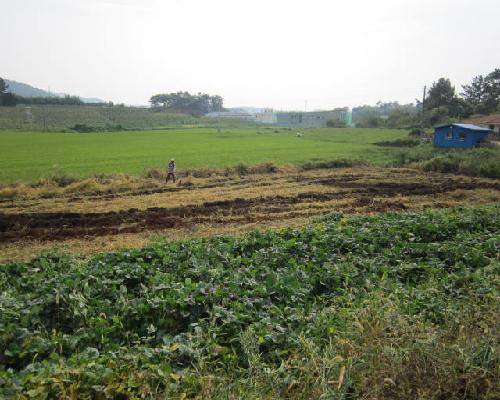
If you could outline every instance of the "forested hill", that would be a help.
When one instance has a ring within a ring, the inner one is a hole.
[[[5,81],[8,86],[10,91],[20,96],[27,97],[57,97],[57,94],[53,93],[37,88],[25,83],[9,80],[5,79]]]
[[[13,93],[23,97],[63,97],[66,95],[62,93],[55,93],[51,92],[41,89],[37,88],[25,83],[5,79],[5,81],[9,87],[9,90]],[[83,102],[88,103],[102,103],[103,100],[96,98],[84,98],[80,97]]]

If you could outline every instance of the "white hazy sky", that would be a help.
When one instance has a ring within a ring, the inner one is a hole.
[[[152,94],[183,90],[223,95],[226,106],[265,106],[280,109],[303,109],[306,99],[310,110],[375,103],[379,100],[409,102],[420,96],[424,84],[429,84],[442,76],[449,77],[458,89],[475,75],[487,73],[500,66],[500,0],[351,0],[347,1],[321,0],[0,0],[0,76],[46,89],[130,104],[146,104]]]

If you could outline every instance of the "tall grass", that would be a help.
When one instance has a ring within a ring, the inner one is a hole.
[[[418,167],[425,171],[434,172],[451,173],[463,175],[500,179],[500,147],[471,149],[454,149],[450,150],[436,149],[427,144],[403,150],[399,150],[395,153],[396,157],[396,161],[389,164],[395,166],[403,166],[410,165]]]

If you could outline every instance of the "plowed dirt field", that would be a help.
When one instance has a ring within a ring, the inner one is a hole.
[[[5,199],[0,202],[0,260],[7,261],[29,258],[44,250],[56,247],[75,252],[92,252],[144,245],[153,237],[163,236],[173,239],[221,234],[236,234],[257,228],[280,227],[303,224],[313,217],[336,211],[348,214],[462,205],[475,205],[498,202],[500,198],[500,181],[441,174],[427,174],[411,169],[357,168],[353,169],[321,170],[308,171],[286,170],[271,174],[236,176],[217,175],[201,179],[189,178],[177,185],[166,185],[159,181],[120,187],[119,191],[113,190],[113,182],[96,190],[67,190],[48,194],[42,191],[29,191],[14,201]]]

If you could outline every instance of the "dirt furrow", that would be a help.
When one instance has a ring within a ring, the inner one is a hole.
[[[8,214],[0,213],[0,242],[11,242],[23,239],[54,240],[69,238],[139,232],[149,230],[160,230],[205,223],[220,224],[237,224],[248,222],[271,220],[279,214],[292,211],[301,203],[322,203],[337,199],[353,199],[352,206],[381,211],[388,209],[403,209],[407,207],[400,202],[374,202],[372,197],[391,198],[398,196],[428,196],[456,190],[492,189],[500,191],[500,183],[492,182],[431,181],[427,183],[368,182],[357,182],[351,179],[317,179],[316,183],[336,187],[343,190],[332,192],[305,192],[290,196],[278,195],[266,197],[246,198],[237,198],[169,208],[155,207],[142,210],[132,208],[127,210],[91,213],[51,212]]]

